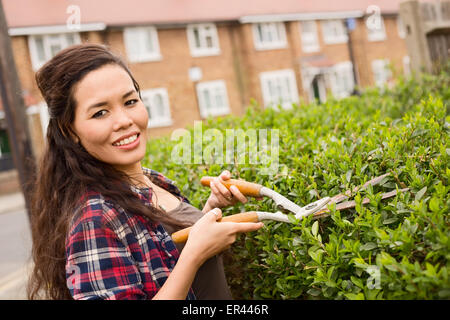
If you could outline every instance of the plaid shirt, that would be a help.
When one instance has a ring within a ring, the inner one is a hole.
[[[89,191],[84,196],[80,214],[75,217],[70,227],[66,240],[66,273],[67,285],[74,299],[151,299],[163,285],[176,264],[179,254],[171,238],[160,223],[152,223],[147,218],[129,213],[106,199],[98,192]],[[167,190],[183,201],[189,203],[172,181],[155,171],[143,167],[144,173],[157,185]],[[151,205],[151,190],[147,188],[130,187],[146,205]],[[196,299],[191,288],[186,299]]]

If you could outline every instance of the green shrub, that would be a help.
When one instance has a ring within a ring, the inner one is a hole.
[[[175,164],[171,159],[172,148],[179,141],[171,141],[169,137],[151,140],[146,165],[172,178],[196,207],[202,208],[210,192],[198,182],[203,175],[218,175],[224,169],[229,169],[233,176],[262,184],[279,192],[301,206],[323,197],[335,195],[386,172],[392,173],[380,185],[363,190],[355,196],[356,208],[344,211],[332,211],[330,217],[314,220],[311,216],[295,224],[268,222],[257,232],[241,236],[226,260],[226,272],[235,299],[450,299],[449,262],[450,253],[449,224],[449,129],[449,73],[443,72],[438,76],[425,75],[416,79],[400,80],[396,88],[381,90],[369,89],[360,96],[337,100],[330,99],[324,104],[295,105],[292,110],[277,111],[270,108],[264,110],[253,104],[242,117],[231,116],[207,120],[202,129],[216,128],[223,132],[228,128],[280,129],[279,172],[274,176],[258,175],[261,165]],[[266,199],[259,201],[252,199],[246,204],[224,209],[224,215],[245,211],[276,211],[272,200]],[[406,186],[410,188],[409,192],[399,194],[393,198],[381,201],[381,193]],[[362,207],[361,200],[368,196],[370,203]]]

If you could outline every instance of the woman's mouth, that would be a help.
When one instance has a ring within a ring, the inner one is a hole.
[[[140,139],[140,135],[139,133],[134,135],[117,142],[112,145],[116,147],[117,147],[121,149],[133,149],[139,145]]]

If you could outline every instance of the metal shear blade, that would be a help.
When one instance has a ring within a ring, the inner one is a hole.
[[[330,196],[325,198],[321,199],[307,205],[303,207],[299,207],[295,216],[296,218],[300,220],[307,216],[312,214],[320,210],[330,201]],[[273,220],[277,221],[290,223],[288,216],[280,211],[274,213],[268,212],[263,212],[257,211],[258,219],[259,221],[264,220]]]
[[[316,201],[305,206],[301,208],[299,212],[296,213],[296,218],[301,219],[320,210],[329,202],[331,198],[330,197],[326,197],[324,198]]]

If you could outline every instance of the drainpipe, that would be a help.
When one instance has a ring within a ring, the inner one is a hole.
[[[345,20],[345,22],[346,32],[348,37],[347,46],[348,44],[348,49],[350,60],[352,64],[352,70],[354,81],[354,89],[352,93],[352,95],[360,95],[360,93],[358,89],[359,86],[357,72],[356,67],[356,63],[354,55],[353,44],[351,35],[351,31],[355,30],[356,24],[356,19],[354,18],[349,18]]]

